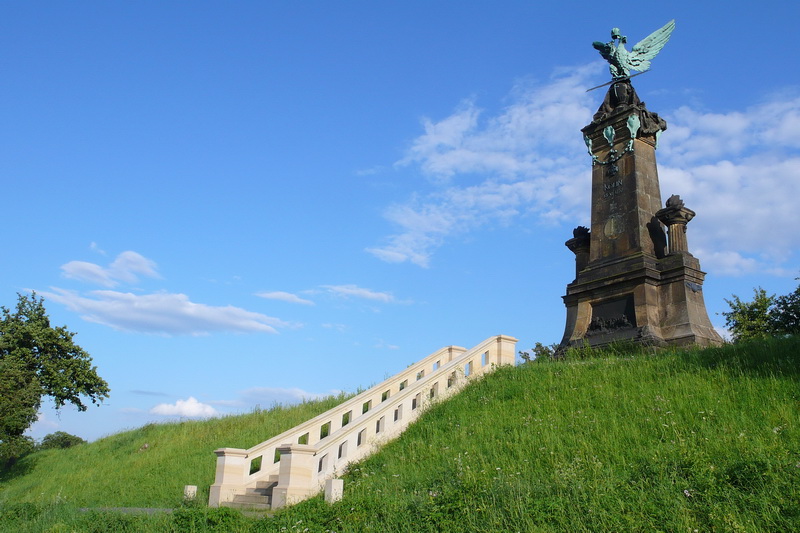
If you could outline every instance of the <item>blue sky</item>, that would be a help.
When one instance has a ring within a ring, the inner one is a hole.
[[[677,29],[649,72],[633,81],[641,98],[670,124],[657,151],[663,199],[678,193],[697,214],[688,229],[689,246],[708,273],[704,293],[712,322],[721,329],[730,294],[749,297],[755,285],[783,295],[797,286],[800,235],[800,77],[796,44],[800,6],[795,2],[659,2],[625,10],[600,2],[4,2],[0,8],[0,171],[3,187],[2,304],[13,307],[17,293],[33,290],[44,296],[54,325],[68,325],[113,389],[109,401],[84,413],[45,406],[30,434],[36,438],[59,429],[91,439],[150,422],[235,413],[373,384],[445,345],[471,346],[495,333],[517,336],[519,350],[560,341],[566,316],[561,297],[574,275],[574,256],[564,245],[576,225],[589,225],[590,163],[580,132],[602,101],[603,91],[584,91],[608,80],[607,67],[591,45],[617,25],[633,44],[674,17]]]

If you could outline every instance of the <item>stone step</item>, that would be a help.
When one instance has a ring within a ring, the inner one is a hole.
[[[249,504],[270,504],[271,498],[267,496],[251,493],[246,494],[242,494],[234,496],[233,501],[234,503]]]
[[[271,475],[264,481],[258,481],[257,480],[256,485],[265,484],[277,484],[279,480],[279,476],[277,475]]]
[[[239,503],[235,501],[231,502],[224,502],[219,505],[236,509],[243,511],[271,511],[271,505],[267,503]]]
[[[256,494],[264,496],[271,496],[273,490],[276,485],[277,487],[277,482],[272,483],[268,482],[257,482],[256,487],[246,488],[246,494]]]

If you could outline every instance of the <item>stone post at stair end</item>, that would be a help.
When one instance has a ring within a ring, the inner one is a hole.
[[[277,448],[280,455],[280,464],[278,485],[273,489],[271,508],[277,509],[305,499],[316,492],[320,488],[314,484],[316,460],[315,459],[316,447],[311,445],[293,444],[288,444]]]
[[[233,496],[242,490],[241,488],[244,482],[249,464],[247,450],[235,448],[221,448],[214,451],[217,456],[217,462],[215,479],[215,483],[210,487],[209,506],[214,507],[218,507],[221,503],[225,503],[233,500]]]

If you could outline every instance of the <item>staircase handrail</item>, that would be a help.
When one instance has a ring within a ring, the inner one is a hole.
[[[415,376],[420,369],[430,363],[440,359],[450,351],[456,351],[467,352],[465,348],[454,346],[447,346],[433,353],[399,373],[368,389],[348,400],[297,426],[245,450],[249,456],[258,456],[259,452],[266,451],[274,444],[282,445],[293,441],[292,437],[299,437],[313,429],[324,424],[327,419],[333,420],[336,415],[343,415],[356,407],[361,408],[366,401],[382,394],[386,389],[388,385],[401,382],[409,376]],[[374,410],[374,407],[364,413],[357,414],[346,426],[342,426],[338,429],[347,427],[354,423],[360,418]]]
[[[398,404],[412,406],[397,425],[393,419],[389,431],[384,431],[381,440],[389,440],[404,430],[419,414],[423,397],[420,391],[433,392],[438,386],[437,380],[455,373],[452,391],[449,385],[435,395],[448,395],[462,386],[464,369],[459,373],[457,369],[463,364],[472,365],[471,376],[485,373],[490,365],[513,364],[515,352],[502,353],[501,342],[517,342],[513,337],[498,335],[485,340],[469,350],[456,346],[449,346],[436,351],[389,378],[333,408],[295,427],[247,449],[221,448],[215,451],[218,457],[217,473],[209,501],[210,505],[218,505],[262,481],[272,478],[282,471],[280,453],[292,453],[292,446],[296,452],[327,457],[337,447],[398,408]],[[355,446],[359,449],[348,450],[345,456],[329,461],[313,472],[313,489],[319,489],[325,477],[337,472],[339,464],[356,461],[369,454],[374,446]],[[251,474],[251,462],[261,456],[261,467]],[[475,365],[474,356],[482,357],[487,354],[484,364]],[[500,347],[494,355],[494,361],[489,361],[493,343]],[[349,412],[351,418],[342,426],[342,417]],[[359,413],[366,402],[371,402],[368,410]],[[322,428],[329,423],[327,435],[322,436]],[[300,437],[307,435],[308,441],[300,444]],[[410,401],[415,397],[419,398],[416,405]]]

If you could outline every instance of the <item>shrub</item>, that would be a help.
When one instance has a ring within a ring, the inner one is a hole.
[[[38,447],[39,450],[56,449],[65,449],[77,445],[86,443],[86,441],[80,437],[61,431],[49,434],[44,437]]]

